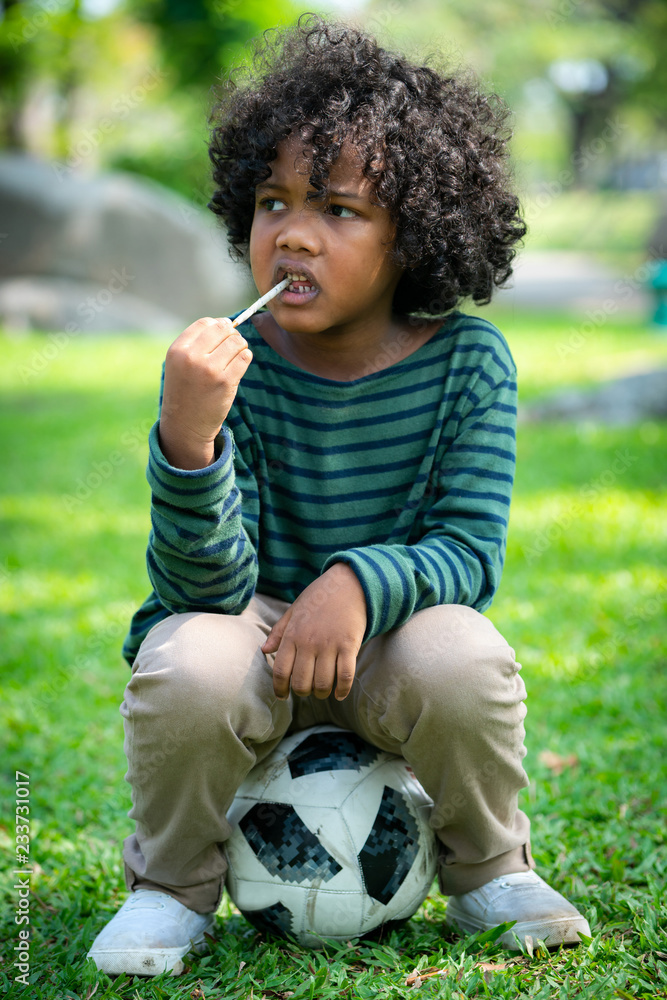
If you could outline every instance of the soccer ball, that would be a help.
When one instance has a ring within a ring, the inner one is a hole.
[[[255,767],[239,789],[228,815],[233,831],[226,843],[228,866],[226,889],[237,908],[257,928],[283,937],[291,936],[304,946],[319,947],[323,938],[343,941],[363,935],[389,922],[403,922],[413,915],[429,892],[435,875],[437,858],[436,839],[428,820],[433,805],[404,759],[376,748],[349,730],[320,725],[288,736],[263,762]]]

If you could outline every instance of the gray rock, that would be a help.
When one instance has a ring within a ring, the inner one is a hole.
[[[646,285],[648,271],[645,261],[628,273],[620,272],[596,260],[593,255],[577,251],[533,250],[528,248],[519,253],[514,266],[514,272],[506,288],[498,290],[494,295],[494,301],[504,308],[575,311],[582,314],[581,320],[598,325],[610,316],[631,314],[650,315],[652,296]]]
[[[0,282],[0,316],[5,327],[12,332],[45,331],[62,331],[68,334],[115,332],[127,332],[178,335],[184,327],[183,321],[173,314],[127,291],[123,275],[118,271],[105,286],[64,278],[35,276],[12,278]]]
[[[619,425],[625,425],[650,419],[657,420],[667,419],[667,369],[660,369],[619,378],[605,383],[593,390],[572,389],[559,392],[553,396],[525,407],[520,412],[520,419],[524,422],[553,421],[588,421]]]
[[[39,316],[41,329],[59,329],[62,314],[70,315],[74,296],[74,308],[90,296],[106,298],[106,289],[123,279],[124,287],[114,295],[114,304],[90,319],[96,329],[138,329],[163,331],[172,322],[178,331],[204,315],[227,315],[254,297],[254,287],[245,269],[230,260],[225,235],[213,215],[152,181],[124,173],[109,173],[88,177],[19,152],[0,155],[0,279],[39,277],[41,282],[3,290],[12,303],[33,288],[40,294],[32,309],[21,308],[22,321],[32,324],[31,315]],[[133,324],[128,317],[141,301],[146,304]],[[0,321],[12,322],[12,313],[0,310]],[[67,279],[68,284],[58,284],[46,279]],[[54,311],[50,319],[47,299]],[[71,283],[80,283],[78,293]],[[58,302],[60,290],[66,298]]]

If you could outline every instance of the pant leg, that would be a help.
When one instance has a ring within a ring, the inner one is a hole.
[[[221,847],[231,830],[225,815],[240,784],[255,763],[272,751],[284,735],[292,718],[291,701],[279,702],[273,694],[271,667],[260,648],[271,628],[290,604],[258,593],[239,616],[204,613],[179,614],[167,618],[152,629],[139,650],[120,710],[124,718],[127,780],[132,786],[132,807],[128,815],[136,821],[136,832],[124,840],[125,877],[129,890],[141,886],[165,890],[193,910],[214,913],[221,899],[226,863]]]
[[[529,783],[522,765],[526,690],[513,651],[488,619],[468,606],[443,605],[417,611],[403,626],[369,640],[360,649],[355,680],[350,695],[344,700],[295,699],[293,729],[327,721],[352,730],[380,748],[404,756],[434,804],[431,822],[442,845],[439,866],[440,889],[448,895],[471,891],[497,876],[535,867],[530,854],[528,818],[518,808],[518,792]]]

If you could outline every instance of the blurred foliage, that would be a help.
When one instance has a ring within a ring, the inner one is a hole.
[[[5,0],[0,9],[0,147],[29,151],[82,172],[123,168],[149,176],[204,204],[208,199],[207,117],[212,99],[211,88],[243,56],[244,44],[270,26],[293,21],[300,11],[290,0],[127,0],[123,3],[76,0]]]
[[[516,152],[529,178],[532,156],[538,161],[532,177],[539,180],[567,167],[572,175],[565,185],[586,180],[586,173],[599,185],[611,157],[664,150],[667,125],[667,63],[662,56],[667,36],[667,4],[662,0],[450,0],[445,5],[436,0],[370,0],[364,23],[390,45],[398,40],[409,55],[419,57],[428,52],[436,64],[444,59],[455,65],[469,64],[487,85],[501,94],[518,113]],[[572,63],[596,63],[607,83],[599,92],[579,92],[563,88],[576,86],[576,75]],[[608,119],[620,120],[616,129],[604,136]],[[603,136],[604,149],[599,149],[598,137]]]
[[[280,23],[289,23],[298,16],[301,8],[287,0],[277,3],[273,0],[135,0],[131,9],[139,20],[155,27],[164,59],[174,74],[176,87],[208,89],[220,72],[238,58],[246,42],[261,31]]]
[[[306,8],[336,14],[331,0],[321,0],[303,9],[293,0],[4,0],[0,0],[0,147],[26,150],[84,173],[104,169],[124,169],[147,175],[205,206],[209,198],[208,119],[215,83],[246,56],[245,43],[269,27],[292,22]],[[389,47],[400,48],[415,58],[472,66],[485,85],[498,91],[515,110],[516,134],[514,145],[520,189],[536,192],[556,178],[561,191],[578,184],[590,188],[614,186],[613,163],[652,161],[665,154],[667,127],[667,61],[660,57],[667,34],[666,0],[473,0],[368,0],[343,15],[367,28]],[[606,80],[605,88],[580,94],[570,86],[578,64],[596,65]]]
[[[632,255],[637,249],[645,247],[655,224],[656,201],[652,192],[642,191],[625,192],[621,199],[616,192],[573,190],[559,193],[558,197],[549,199],[537,197],[524,199],[524,213],[529,226],[528,241],[532,249],[567,249],[572,247],[598,255],[608,253]]]

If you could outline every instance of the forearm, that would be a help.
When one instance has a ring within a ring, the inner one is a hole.
[[[194,439],[184,440],[180,429],[174,427],[163,414],[159,426],[159,441],[162,453],[171,466],[178,469],[190,471],[206,468],[214,463],[216,457],[214,444],[210,441],[201,439]]]
[[[162,603],[174,612],[212,606],[222,610],[234,610],[240,602],[248,601],[254,591],[258,574],[256,546],[243,525],[241,494],[236,484],[232,457],[233,445],[229,433],[221,437],[222,451],[213,464],[203,469],[188,471],[172,467],[160,447],[157,425],[150,434],[150,453],[147,477],[153,492],[151,510],[152,527],[147,555],[149,577]]]
[[[487,553],[480,553],[445,538],[434,536],[425,538],[415,545],[383,544],[361,547],[334,553],[324,565],[327,569],[337,561],[345,562],[356,575],[364,593],[368,612],[364,641],[404,624],[415,611],[441,604],[463,604],[482,610],[489,605],[500,577],[501,567],[495,546]]]
[[[206,549],[192,552],[185,556],[164,545],[153,530],[150,539],[147,554],[147,566],[149,578],[162,604],[175,614],[195,610],[214,610],[229,613],[235,613],[243,609],[254,594],[258,575],[256,555],[251,546],[240,541],[229,551],[227,560],[221,559],[221,546],[214,543],[215,560],[206,559]]]

